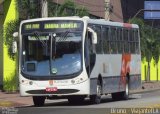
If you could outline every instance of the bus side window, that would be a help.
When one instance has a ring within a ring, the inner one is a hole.
[[[109,29],[111,30],[110,33],[110,53],[114,54],[117,53],[117,49],[118,51],[117,46],[117,29],[113,27]]]
[[[135,39],[134,37],[135,41],[135,52],[136,54],[140,54],[140,50],[139,39],[139,31],[137,30],[135,30]]]
[[[94,29],[97,34],[97,38],[96,51],[97,54],[102,54],[103,53],[102,46],[103,48],[102,44],[103,46],[102,42],[101,31],[101,26],[96,25],[95,27],[94,25]]]
[[[109,28],[107,27],[103,27],[102,30],[103,44],[103,48],[104,54],[110,53],[109,52]]]
[[[123,53],[123,39],[122,32],[122,28],[118,28],[117,31],[117,41],[118,53]]]
[[[135,41],[134,34],[134,30],[130,30],[130,35],[129,40],[130,38],[129,42],[130,46],[130,53],[135,53]]]
[[[124,45],[124,53],[129,53],[129,44],[128,42],[129,38],[128,40],[129,36],[129,30],[127,29],[123,29],[123,33]]]

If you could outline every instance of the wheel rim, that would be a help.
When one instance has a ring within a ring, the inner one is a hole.
[[[101,96],[102,90],[101,86],[99,85],[97,85],[97,96]]]
[[[126,83],[126,91],[125,89],[126,92],[127,97],[129,94],[129,90],[128,83]]]
[[[95,99],[97,104],[99,104],[101,100],[101,98],[102,88],[100,84],[97,84],[97,92],[96,99]]]

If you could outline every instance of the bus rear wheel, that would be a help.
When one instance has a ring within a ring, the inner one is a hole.
[[[102,90],[102,86],[100,82],[100,80],[97,81],[97,86],[96,95],[91,95],[90,97],[90,101],[95,104],[99,104],[101,101]]]
[[[115,100],[128,100],[129,96],[129,82],[127,78],[126,82],[125,91],[122,92],[112,93],[112,99]]]
[[[37,107],[44,106],[45,98],[44,96],[33,96],[33,100],[34,106],[39,106]]]

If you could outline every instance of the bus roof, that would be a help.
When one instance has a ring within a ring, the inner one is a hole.
[[[106,25],[119,27],[132,28],[138,28],[140,27],[136,24],[124,23],[120,22],[116,22],[108,21],[104,19],[89,19],[87,20],[89,24],[90,23],[95,24]]]
[[[120,22],[116,22],[108,21],[104,19],[90,19],[89,17],[85,16],[81,18],[77,16],[71,16],[69,17],[54,17],[40,18],[33,19],[23,20],[21,23],[21,24],[31,22],[40,21],[55,20],[79,20],[83,21],[87,23],[94,24],[104,25],[113,26],[119,27],[132,28],[138,28],[140,27],[136,24],[124,23]]]

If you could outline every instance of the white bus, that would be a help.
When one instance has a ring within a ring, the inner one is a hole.
[[[111,94],[114,100],[121,99],[128,99],[129,95],[129,90],[138,88],[141,84],[141,67],[140,42],[139,29],[138,25],[115,22],[106,21],[102,19],[91,19],[87,17],[80,18],[78,17],[56,17],[54,18],[43,18],[26,20],[22,21],[20,25],[19,36],[19,76],[20,92],[21,96],[33,96],[33,101],[35,106],[43,106],[47,97],[47,99],[66,98],[71,103],[78,102],[82,102],[86,97],[90,97],[90,100],[94,103],[100,103],[102,94]]]

